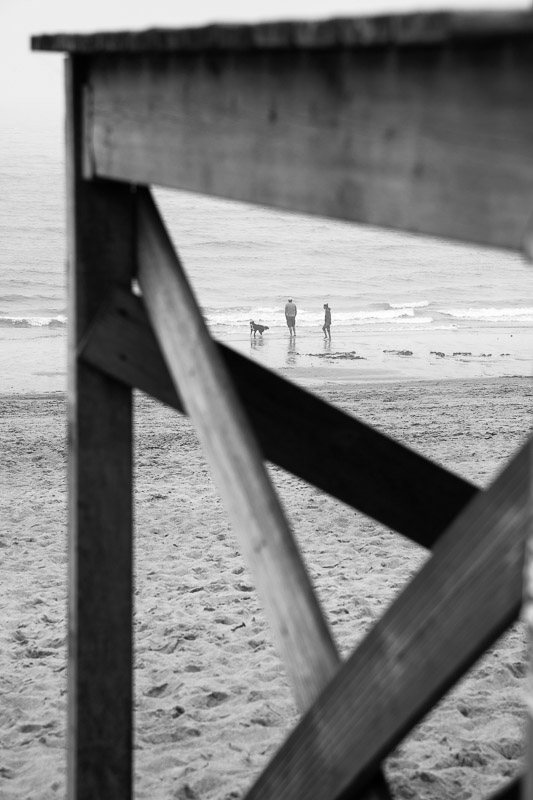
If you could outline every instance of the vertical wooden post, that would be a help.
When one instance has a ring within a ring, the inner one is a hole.
[[[533,479],[533,447],[529,459],[529,486],[528,509],[529,533],[526,545],[525,557],[523,603],[522,615],[526,624],[528,645],[526,696],[526,754],[525,763],[526,767],[524,776],[521,782],[520,793],[521,800],[533,800]]]
[[[82,57],[70,57],[66,67],[67,202],[69,309],[69,618],[68,709],[68,795],[71,800],[126,800],[131,797],[132,781],[132,413],[131,389],[79,361],[78,346],[103,298],[113,286],[130,287],[134,260],[133,197],[129,184],[82,179],[84,62]]]

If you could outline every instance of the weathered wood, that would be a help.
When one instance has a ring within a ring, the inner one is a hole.
[[[487,492],[478,494],[438,543],[432,556],[380,619],[285,742],[247,795],[247,800],[304,797],[308,800],[329,800],[363,791],[381,761],[517,616],[521,603],[524,548],[530,522],[529,494],[531,442],[521,450]]]
[[[533,14],[526,12],[499,12],[422,13],[334,19],[314,21],[272,22],[251,25],[243,24],[216,24],[198,28],[160,29],[82,34],[57,33],[33,36],[31,41],[33,50],[56,51],[67,51],[85,54],[99,52],[164,52],[210,50],[291,49],[313,49],[359,47],[422,45],[479,39],[529,36],[533,31]]]
[[[145,312],[141,299],[117,289],[106,302],[103,313],[95,320],[80,349],[80,357],[94,366],[134,387],[143,389],[162,401],[181,411],[185,411],[184,405],[175,388]],[[284,381],[280,381],[281,394],[272,397],[265,408],[262,397],[266,396],[260,380],[266,372],[222,345],[217,345],[218,354],[229,372],[241,401],[247,402],[249,418],[253,425],[255,434],[268,453],[280,451],[290,461],[290,447],[299,448],[303,443],[294,440],[294,434],[287,428],[281,428],[275,413],[283,406],[277,407],[277,403],[287,403],[292,407],[297,400],[292,399],[291,385]],[[379,771],[365,794],[364,800],[389,800],[390,794],[384,775]],[[316,694],[316,687],[309,685],[309,695],[303,698],[308,706]],[[294,406],[294,425],[307,411],[305,405],[299,414]],[[330,407],[318,401],[328,413]],[[306,393],[296,390],[304,398],[308,397]],[[261,394],[261,398],[257,404],[257,393]],[[307,429],[303,433],[306,437],[310,434]],[[334,415],[341,413],[331,409]],[[257,405],[259,413],[254,412]],[[319,689],[325,688],[326,682]]]
[[[81,106],[85,80],[83,65],[69,60],[66,73],[69,300],[68,322],[69,375],[68,400],[69,449],[69,610],[68,697],[68,796],[73,800],[127,800],[132,794],[132,626],[131,389],[125,385],[77,359],[77,347],[104,296],[115,286],[130,287],[133,258],[133,232],[134,210],[130,189],[124,184],[81,180],[82,134]]]
[[[469,42],[419,47],[381,47],[344,49],[232,50],[181,53],[97,54],[90,60],[90,91],[86,114],[88,175],[158,184],[272,206],[493,245],[520,248],[532,216],[533,174],[530,134],[533,129],[533,102],[530,91],[533,51],[526,37],[480,39],[473,48]]]
[[[524,797],[522,794],[522,784],[523,778],[520,776],[510,781],[499,790],[491,795],[487,800],[520,800]]]
[[[253,574],[300,709],[305,709],[337,671],[338,656],[306,571],[276,495],[264,468],[259,449],[223,364],[217,352],[159,215],[148,190],[138,190],[138,278],[152,324],[174,383],[180,387],[180,393],[210,462],[214,478],[228,510],[248,565]]]
[[[263,452],[268,459],[324,491],[422,545],[429,548],[477,491],[475,486],[358,420],[220,344],[218,351],[224,362]],[[140,298],[118,290],[107,299],[80,349],[80,357],[107,373],[181,411],[184,405],[177,394]]]
[[[533,479],[530,483],[530,528],[526,551],[526,560],[523,578],[523,610],[522,615],[526,625],[528,653],[526,674],[527,680],[525,689],[526,715],[525,733],[526,743],[525,759],[526,769],[523,777],[522,788],[522,800],[533,800],[533,794]],[[533,448],[532,450],[531,474],[533,478]]]

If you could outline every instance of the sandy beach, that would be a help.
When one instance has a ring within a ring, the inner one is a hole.
[[[135,674],[136,696],[135,764],[137,797],[220,800],[241,797],[298,718],[253,587],[189,420],[139,395],[136,402],[136,565]],[[0,656],[1,718],[0,796],[6,800],[62,798],[65,790],[66,642],[66,400],[62,391],[43,394],[2,394],[0,428],[4,447],[0,529],[2,626]],[[385,763],[393,795],[400,798],[482,798],[519,772],[523,750],[525,639],[518,623]],[[369,384],[319,383],[312,391],[481,486],[487,486],[526,437],[531,425],[531,380],[522,376],[473,380],[449,380]],[[427,552],[277,468],[269,467],[341,652],[345,657],[427,557]]]

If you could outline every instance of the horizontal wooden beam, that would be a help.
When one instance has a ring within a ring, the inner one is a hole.
[[[215,24],[197,28],[166,29],[154,29],[139,31],[102,32],[91,34],[58,33],[33,36],[31,41],[33,50],[64,51],[80,54],[103,53],[121,53],[269,49],[308,49],[370,47],[389,45],[402,46],[425,45],[458,41],[529,36],[533,31],[533,15],[526,11],[496,12],[442,12],[331,19],[271,22],[255,24]]]
[[[218,350],[230,374],[264,454],[268,459],[347,504],[358,509],[422,545],[429,548],[477,491],[476,487],[385,435],[220,344]],[[131,386],[138,388],[179,410],[183,410],[183,403],[177,394],[140,298],[119,290],[108,298],[79,351],[82,359]]]
[[[487,492],[478,494],[438,543],[435,552],[372,629],[279,750],[247,795],[247,800],[303,798],[311,800],[352,797],[363,791],[381,762],[454,683],[517,617],[521,602],[525,542],[530,524],[529,490],[532,442],[524,446]]]
[[[533,98],[530,91],[533,51],[526,36],[433,45],[401,48],[390,46],[345,49],[234,50],[124,54],[96,54],[90,58],[85,96],[85,174],[146,184],[159,184],[243,201],[491,245],[521,249],[533,214]]]

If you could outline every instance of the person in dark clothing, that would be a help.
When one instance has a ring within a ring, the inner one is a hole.
[[[324,338],[331,338],[330,330],[331,322],[331,311],[327,302],[324,304],[325,316],[324,325],[321,327],[324,332]]]

